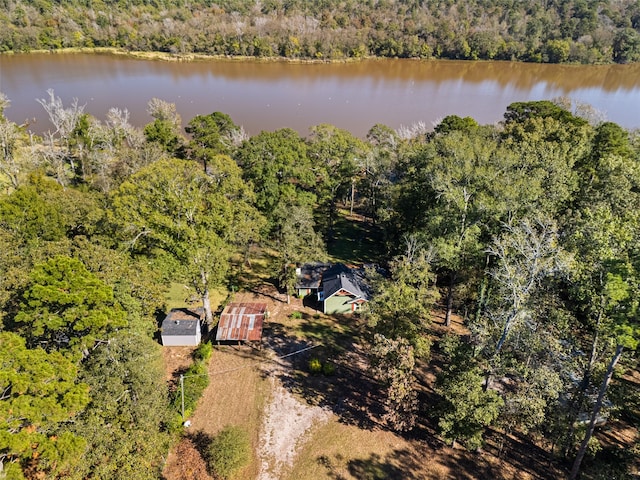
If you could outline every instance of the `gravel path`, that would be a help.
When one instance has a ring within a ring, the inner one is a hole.
[[[272,396],[269,403],[266,407],[260,435],[259,455],[261,460],[261,465],[258,480],[279,480],[283,472],[292,466],[298,450],[306,440],[309,432],[312,428],[328,421],[331,414],[328,410],[315,406],[310,406],[300,401],[283,387],[272,371],[270,378],[272,385]]]

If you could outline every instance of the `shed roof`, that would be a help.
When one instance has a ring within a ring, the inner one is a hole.
[[[198,323],[200,322],[202,316],[203,310],[202,308],[191,309],[183,308],[177,308],[171,310],[164,319],[161,326],[163,336],[169,336],[196,335]]]
[[[262,331],[267,305],[264,303],[231,303],[226,306],[221,315],[219,323],[217,327],[216,341],[259,341],[262,336]]]

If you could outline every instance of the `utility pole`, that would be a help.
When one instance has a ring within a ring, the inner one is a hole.
[[[183,422],[185,421],[184,402],[184,376],[182,373],[180,376],[181,397],[181,413]]]

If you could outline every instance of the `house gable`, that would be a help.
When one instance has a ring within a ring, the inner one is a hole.
[[[342,264],[337,264],[324,272],[321,287],[324,301],[323,308],[324,313],[347,313],[356,310],[363,303],[369,301],[370,295],[370,291],[366,281],[364,270],[360,268],[351,268]],[[358,305],[357,308],[353,305]]]

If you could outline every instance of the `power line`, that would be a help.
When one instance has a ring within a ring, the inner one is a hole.
[[[185,421],[184,406],[184,379],[193,377],[212,376],[225,374],[262,364],[272,362],[305,352],[323,345],[321,344],[317,344],[283,355],[268,359],[252,364],[216,372],[201,374],[180,375],[181,401],[181,413],[183,422]]]

